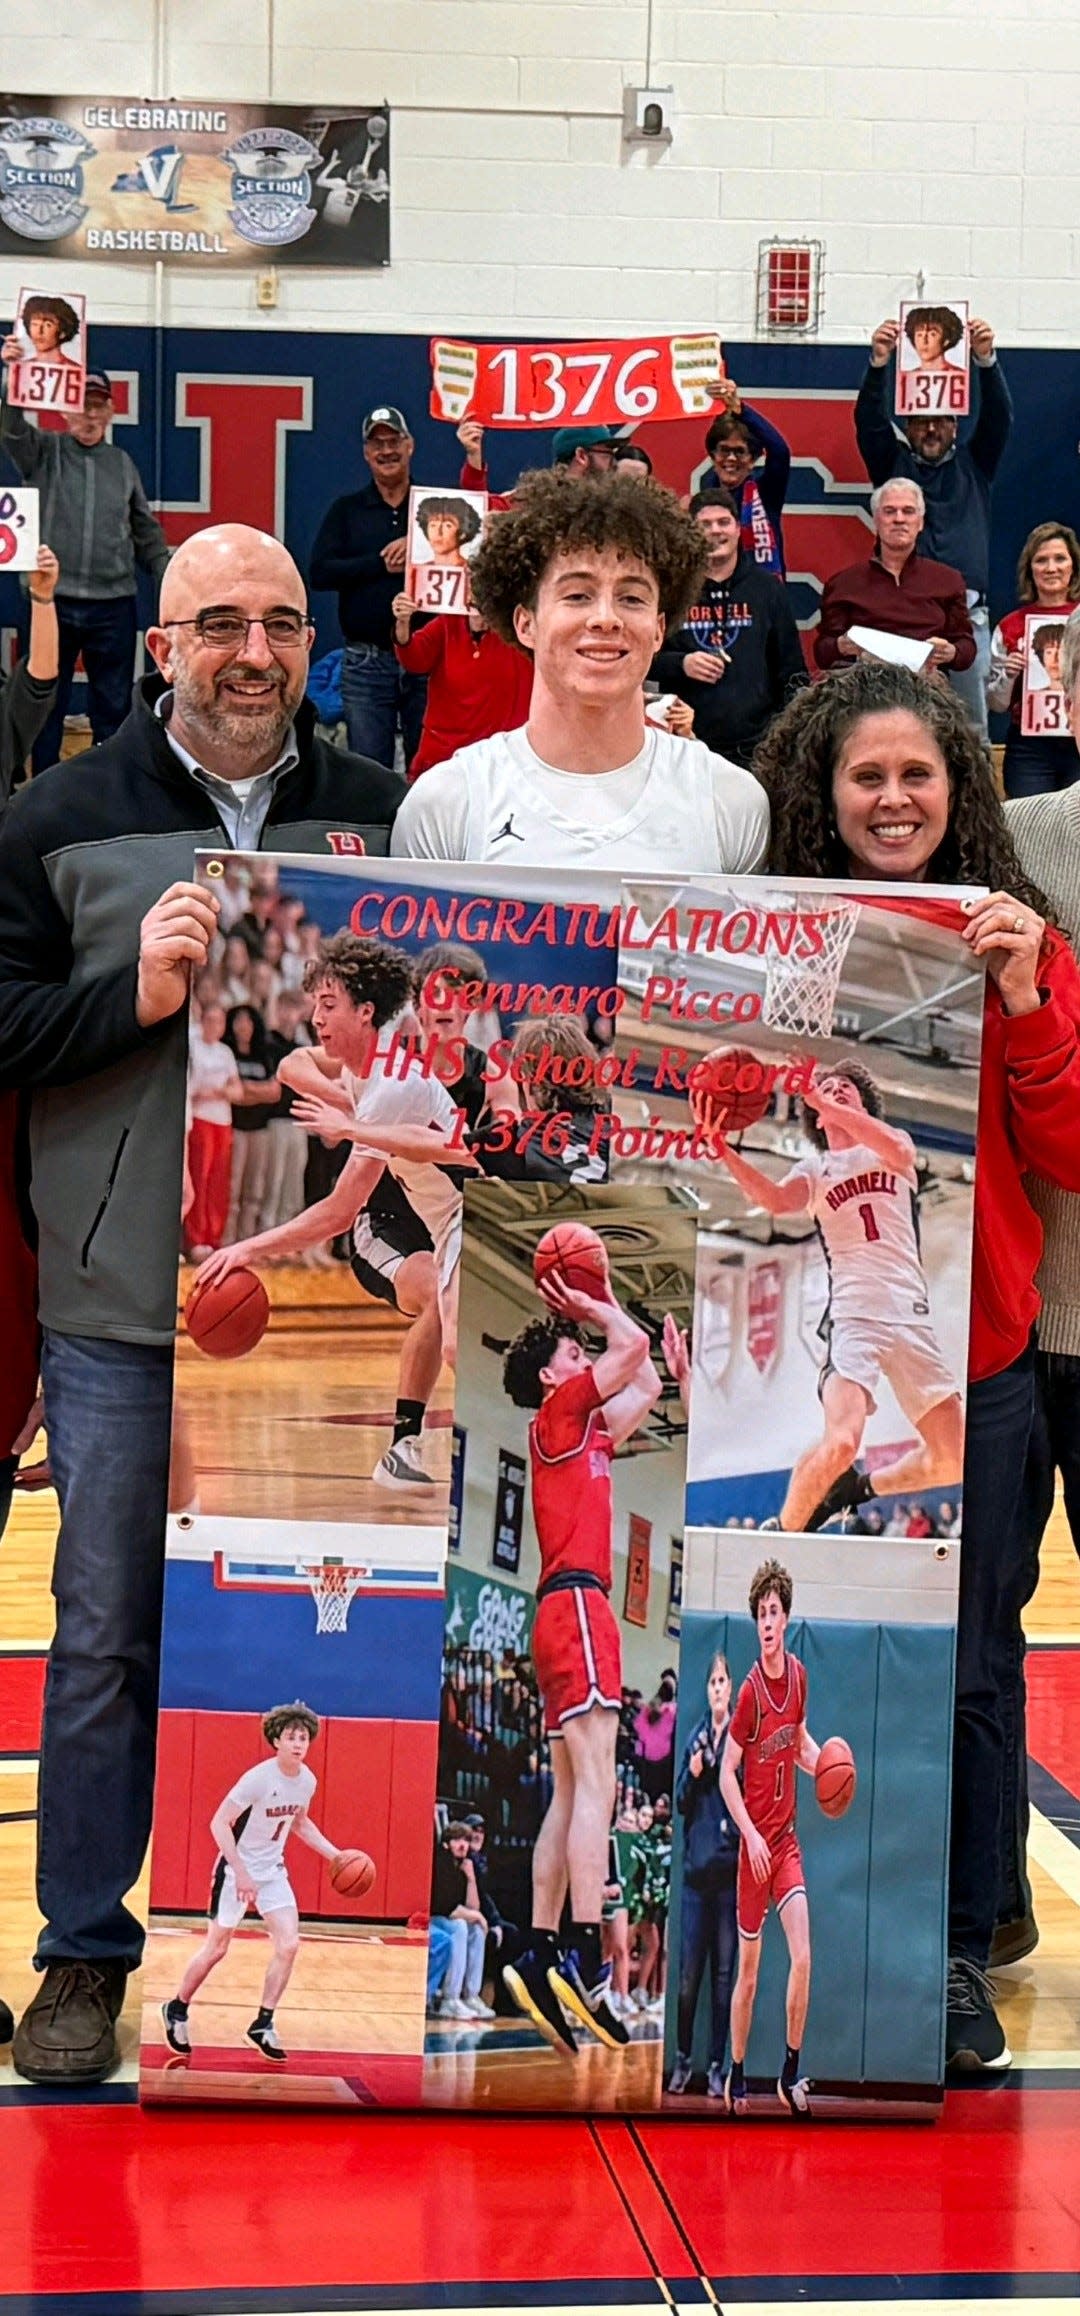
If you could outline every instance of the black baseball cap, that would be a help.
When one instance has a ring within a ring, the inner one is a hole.
[[[362,426],[362,440],[366,442],[373,430],[380,426],[388,428],[402,435],[408,435],[410,430],[406,420],[400,409],[394,406],[377,406],[365,416]]]
[[[102,369],[89,369],[86,374],[85,383],[85,394],[88,398],[93,393],[112,400],[112,391],[111,380]]]

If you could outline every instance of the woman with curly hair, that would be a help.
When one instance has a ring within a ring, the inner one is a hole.
[[[889,884],[958,883],[989,887],[987,897],[963,899],[965,945],[987,968],[976,1182],[956,1688],[949,1907],[949,1967],[946,2052],[949,2063],[1001,2067],[1010,2059],[986,1974],[997,1914],[1000,1828],[1010,1817],[1023,1651],[1020,1617],[1028,1559],[1022,1489],[1033,1418],[1034,1332],[1043,1228],[1024,1188],[1029,1172],[1080,1192],[1080,974],[1068,944],[1047,922],[1047,902],[1021,869],[993,785],[989,756],[957,698],[922,677],[866,660],[795,698],[770,728],[754,761],[774,805],[769,870],[839,884],[850,877]],[[846,1502],[871,1493],[871,1482],[852,1468]]]
[[[517,644],[534,662],[526,726],[474,742],[428,771],[405,798],[392,834],[396,857],[480,861],[509,859],[536,867],[571,865],[651,871],[751,871],[761,865],[767,838],[767,805],[757,781],[698,741],[646,724],[643,684],[668,626],[679,623],[703,572],[706,548],[700,527],[659,484],[616,474],[590,479],[560,468],[523,476],[510,506],[494,514],[471,567],[473,598],[479,612],[505,644]]]
[[[1080,603],[1080,539],[1068,524],[1046,522],[1035,526],[1026,540],[1017,565],[1017,608],[1004,615],[991,637],[987,706],[995,712],[1008,712],[1010,720],[1003,765],[1004,790],[1010,800],[1069,787],[1080,775],[1080,754],[1065,718],[1060,733],[1023,733],[1021,729],[1022,679],[1025,660],[1024,639],[1027,620],[1033,610],[1046,611],[1049,625],[1063,625]]]

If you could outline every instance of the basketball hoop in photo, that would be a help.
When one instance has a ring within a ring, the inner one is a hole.
[[[766,954],[766,985],[761,1017],[764,1025],[787,1034],[811,1039],[831,1036],[843,967],[860,914],[860,903],[840,899],[826,906],[807,908],[796,899],[791,904],[793,913],[812,921],[816,935],[793,942],[785,954],[771,945]]]
[[[366,1573],[363,1567],[334,1560],[302,1563],[302,1572],[307,1580],[316,1605],[316,1631],[318,1635],[343,1634],[347,1631],[349,1610]]]

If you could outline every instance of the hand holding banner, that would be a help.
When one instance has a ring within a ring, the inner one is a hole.
[[[433,417],[457,424],[466,416],[496,428],[550,427],[585,422],[615,426],[642,419],[668,420],[709,413],[712,403],[710,389],[721,371],[722,355],[718,333],[706,331],[652,339],[481,346],[438,338],[431,341],[432,384],[429,408]]]

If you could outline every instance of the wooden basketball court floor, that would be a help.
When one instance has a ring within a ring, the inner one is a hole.
[[[1031,1875],[1042,1938],[1036,1954],[997,1981],[1015,2066],[1007,2074],[950,2090],[940,2125],[839,2125],[814,2133],[785,2122],[637,2121],[615,2108],[602,2117],[485,2116],[500,2036],[484,2062],[483,2037],[428,2027],[429,2094],[456,2085],[475,2105],[461,2116],[373,2114],[371,2103],[393,2094],[394,2070],[420,2064],[409,2029],[376,2025],[375,2004],[420,1959],[407,1940],[358,1941],[373,1997],[362,2067],[337,2041],[331,1988],[341,1979],[343,1941],[329,1936],[297,1966],[289,2070],[319,2067],[355,2089],[331,2111],[305,2111],[281,2096],[258,2112],[227,2108],[230,2072],[252,2079],[237,2027],[263,1967],[259,1933],[235,1943],[227,1977],[192,2012],[214,2056],[210,2104],[137,2107],[136,2055],[140,2002],[153,2011],[195,1933],[188,1923],[158,1933],[124,2010],[120,2075],[90,2093],[40,2092],[20,2083],[0,2052],[0,2176],[4,2181],[0,2316],[341,2316],[415,2310],[677,2310],[811,2307],[821,2316],[853,2310],[982,2311],[1002,2302],[1033,2316],[1080,2307],[1080,1569],[1059,1507],[1030,1616]],[[393,1327],[367,1325],[362,1393],[344,1367],[340,1325],[327,1332],[332,1285],[298,1277],[282,1286],[282,1316],[249,1389],[261,1412],[246,1436],[231,1428],[231,1458],[259,1486],[275,1478],[274,1436],[298,1409],[315,1445],[314,1488],[364,1476],[380,1451],[397,1371]],[[0,1557],[0,1989],[17,2009],[32,1989],[34,1806],[55,1498],[19,1496]],[[225,1438],[210,1375],[196,1374],[200,1502]],[[641,2042],[621,2070],[627,2110],[656,2064],[655,2043]],[[537,2048],[531,2066],[538,2102],[557,2059]],[[318,1516],[358,1517],[327,1492]],[[596,2094],[587,2063],[576,2079],[584,2105]],[[265,1390],[278,1390],[272,1421],[261,1420]],[[241,1388],[246,1361],[231,1371],[228,1390]]]

